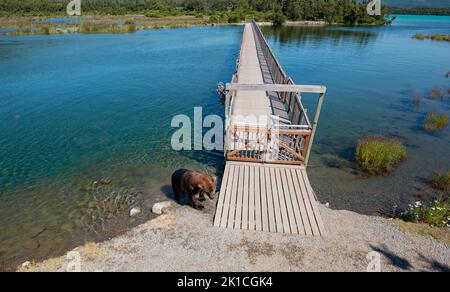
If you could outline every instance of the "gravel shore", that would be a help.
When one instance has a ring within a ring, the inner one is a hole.
[[[368,253],[376,251],[381,257],[381,271],[450,271],[450,246],[431,238],[405,233],[399,230],[393,222],[383,218],[366,216],[347,211],[335,211],[322,206],[320,208],[328,233],[327,238],[308,237],[304,236],[222,229],[212,227],[213,214],[215,202],[209,202],[207,208],[202,212],[194,210],[186,206],[173,208],[163,215],[136,228],[121,236],[99,244],[92,244],[76,249],[81,255],[81,271],[180,271],[184,272],[223,271],[246,271],[250,272],[277,271],[345,271],[366,272],[369,264]],[[69,261],[65,256],[36,264],[32,264],[20,270],[27,271],[66,271]]]

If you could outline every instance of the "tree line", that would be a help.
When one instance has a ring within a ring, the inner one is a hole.
[[[113,15],[140,14],[151,16],[168,16],[188,14],[209,16],[220,21],[238,22],[248,19],[254,19],[258,21],[271,20],[275,22],[282,22],[286,20],[299,21],[315,21],[322,20],[332,23],[361,24],[379,24],[384,23],[384,16],[369,16],[366,11],[366,4],[353,0],[82,0],[82,11],[86,14],[109,14]],[[64,14],[69,0],[0,0],[0,14],[4,16],[13,15],[41,15]]]

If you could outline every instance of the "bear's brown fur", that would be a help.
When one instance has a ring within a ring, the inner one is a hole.
[[[175,172],[172,176],[172,186],[175,198],[179,203],[181,194],[187,196],[189,204],[194,208],[200,210],[205,207],[200,203],[206,200],[205,195],[206,195],[211,199],[213,199],[216,192],[216,179],[207,175],[197,172],[184,169],[180,169]],[[198,195],[198,198],[195,196]]]

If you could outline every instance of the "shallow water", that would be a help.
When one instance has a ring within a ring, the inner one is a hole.
[[[222,114],[223,110],[214,91],[217,83],[227,79],[233,74],[241,37],[242,28],[203,28],[145,31],[124,35],[81,35],[0,37],[0,129],[0,224],[2,228],[0,235],[0,262],[4,264],[61,253],[67,248],[81,244],[86,240],[101,239],[151,218],[150,209],[153,202],[163,200],[169,192],[170,174],[179,167],[188,167],[214,173],[221,167],[221,159],[207,154],[197,153],[176,153],[170,147],[170,138],[173,130],[169,125],[173,116],[179,114],[192,115],[194,106],[203,106],[206,113]],[[144,212],[135,221],[125,216],[133,205],[143,206]]]
[[[193,106],[202,106],[205,114],[224,114],[214,90],[218,81],[228,81],[233,73],[241,39],[242,27],[226,27],[144,31],[122,35],[56,35],[50,36],[0,37],[0,248],[0,269],[28,260],[59,254],[86,241],[105,239],[151,218],[150,209],[153,202],[165,199],[170,194],[169,179],[173,170],[184,166],[220,175],[222,160],[218,157],[202,152],[178,153],[170,149],[171,119],[176,114],[193,115]],[[284,28],[280,30],[266,27],[264,31],[287,72],[299,84],[326,84],[328,91],[309,172],[319,199],[335,208],[344,208],[369,214],[396,204],[405,205],[429,190],[423,180],[436,168],[450,169],[448,149],[450,135],[449,128],[438,135],[430,135],[420,129],[426,111],[450,112],[450,101],[434,101],[423,98],[421,108],[411,108],[411,98],[415,93],[424,95],[433,86],[440,85],[447,91],[449,80],[443,77],[450,69],[450,43],[412,40],[411,36],[416,33],[450,33],[450,18],[418,17],[402,17],[390,28]],[[390,176],[366,179],[357,173],[352,159],[354,146],[357,140],[368,133],[396,135],[405,140],[408,146],[408,159]],[[141,206],[144,213],[133,220],[127,216],[132,206]],[[305,95],[304,100],[310,111],[314,110],[314,98]],[[340,169],[336,167],[336,155],[339,159]]]

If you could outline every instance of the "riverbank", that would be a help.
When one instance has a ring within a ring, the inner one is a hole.
[[[211,22],[209,18],[205,17],[186,16],[166,17],[148,17],[141,15],[111,16],[87,15],[80,17],[0,17],[0,35],[47,35],[76,33],[97,34],[110,33],[114,34],[119,33],[132,33],[141,30],[145,30],[171,28],[183,28],[203,26],[210,26],[239,25],[237,24],[219,23]]]
[[[209,202],[204,212],[196,211],[186,206],[172,208],[165,214],[134,229],[123,235],[99,244],[90,243],[74,250],[81,255],[80,271],[250,271],[254,272],[271,271],[340,271],[365,272],[369,263],[368,254],[374,251],[381,255],[381,271],[450,271],[450,242],[438,240],[406,232],[393,221],[377,217],[370,217],[347,211],[335,211],[320,205],[320,209],[329,234],[326,238],[221,229],[212,227],[215,202]],[[19,267],[18,271],[66,271],[69,260],[65,256]]]
[[[244,22],[233,23],[212,21],[209,17],[179,16],[173,17],[147,17],[143,15],[113,16],[106,16],[90,15],[92,16],[73,17],[0,17],[0,34],[13,36],[26,35],[43,35],[66,34],[76,33],[95,34],[101,34],[110,33],[114,34],[121,33],[132,33],[141,30],[148,30],[170,28],[183,28],[213,26],[236,26],[243,25]],[[330,25],[325,21],[287,21],[283,26],[294,27],[299,27],[304,26],[309,27]],[[261,26],[273,26],[272,22],[257,22]],[[344,25],[335,23],[331,25]]]

